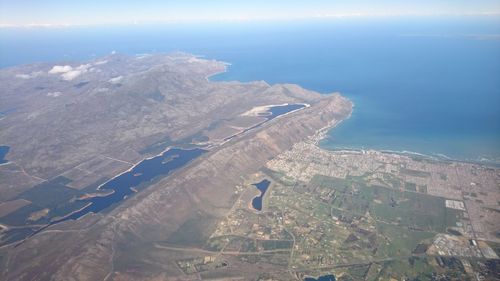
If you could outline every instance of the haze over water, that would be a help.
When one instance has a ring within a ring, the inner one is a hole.
[[[445,155],[454,159],[473,160],[489,159],[500,164],[500,19],[491,17],[437,18],[346,19],[322,21],[247,23],[188,25],[111,27],[81,27],[45,29],[0,29],[0,64],[4,66],[41,61],[81,60],[105,55],[113,51],[131,54],[158,52],[184,51],[231,63],[230,71],[212,78],[218,80],[238,80],[243,81],[264,80],[270,83],[293,83],[324,93],[339,91],[356,103],[352,117],[330,132],[329,137],[322,142],[323,146],[331,149],[344,148],[355,148],[409,151],[432,155]]]

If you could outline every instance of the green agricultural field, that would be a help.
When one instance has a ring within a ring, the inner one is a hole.
[[[429,239],[435,236],[435,233],[419,231],[409,230],[408,228],[380,222],[377,222],[378,240],[378,249],[375,256],[382,258],[386,257],[405,256],[409,256],[419,243],[424,240]]]
[[[405,191],[379,186],[368,186],[364,180],[358,177],[354,178],[340,179],[321,176],[316,176],[311,180],[310,185],[322,187],[328,187],[334,190],[331,204],[334,208],[360,215],[364,215],[368,210],[375,220],[399,225],[422,231],[445,232],[448,226],[454,226],[460,217],[461,212],[456,210],[446,208],[444,199],[443,198],[415,192],[416,188],[416,184],[406,184],[406,189],[411,191]]]
[[[388,261],[381,264],[381,269],[377,274],[373,274],[369,276],[366,280],[390,280],[390,278],[397,278],[403,276],[412,280],[418,277],[418,280],[424,281],[425,280],[432,280],[432,273],[434,272],[434,268],[429,265],[427,258],[423,258],[411,257],[412,258],[390,261]]]
[[[460,212],[446,208],[444,199],[443,198],[412,192],[400,192],[393,190],[390,200],[384,199],[380,204],[371,204],[370,211],[374,218],[378,220],[393,223],[404,226],[423,231],[445,232],[447,226],[455,226],[458,216]]]

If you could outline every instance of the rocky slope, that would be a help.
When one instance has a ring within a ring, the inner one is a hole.
[[[117,280],[138,279],[174,280],[187,278],[174,263],[182,254],[171,250],[158,248],[157,243],[165,241],[182,245],[201,247],[218,219],[225,216],[236,199],[235,189],[245,178],[261,169],[267,161],[301,141],[313,136],[323,128],[335,125],[350,115],[353,106],[348,100],[337,94],[322,96],[293,85],[280,85],[270,86],[263,82],[247,83],[209,83],[204,77],[223,69],[223,64],[198,59],[191,56],[179,55],[153,58],[119,58],[114,68],[96,70],[98,78],[85,77],[94,73],[88,70],[75,78],[89,80],[93,87],[80,93],[70,85],[72,98],[62,98],[60,102],[45,101],[46,95],[37,96],[33,93],[33,101],[5,95],[10,102],[23,110],[2,121],[1,142],[14,147],[9,159],[37,175],[51,177],[102,153],[128,161],[135,161],[141,157],[138,151],[167,137],[173,141],[195,135],[219,119],[237,116],[255,106],[288,102],[307,102],[312,106],[273,120],[213,149],[184,168],[170,175],[130,198],[110,213],[88,215],[77,221],[70,221],[51,227],[15,246],[4,247],[0,250],[1,280],[94,280],[113,279]],[[251,263],[228,269],[227,276],[238,275],[243,266],[252,271]],[[10,69],[0,73],[0,80],[4,80],[21,69]],[[112,62],[118,58],[108,58],[106,63],[92,64],[95,69]],[[110,79],[122,76],[119,88]],[[9,91],[29,86],[16,83]],[[149,67],[145,68],[138,60],[148,60]],[[33,133],[30,138],[21,134],[22,130]],[[55,67],[37,66],[49,72]],[[37,108],[36,103],[43,104],[44,108]],[[69,82],[63,76],[62,83]],[[102,87],[110,89],[104,93]]]

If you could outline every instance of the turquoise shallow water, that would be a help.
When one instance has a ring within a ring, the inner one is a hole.
[[[322,146],[330,149],[355,148],[407,151],[466,160],[487,160],[500,163],[500,19],[491,17],[477,18],[461,18],[361,19],[351,20],[250,23],[190,25],[113,27],[89,28],[0,30],[0,65],[4,66],[37,61],[78,60],[107,54],[114,50],[131,54],[155,52],[185,51],[232,63],[229,71],[211,78],[217,80],[264,80],[270,83],[297,83],[304,87],[324,93],[339,91],[355,102],[355,108],[352,117],[330,132],[328,138],[322,141]]]

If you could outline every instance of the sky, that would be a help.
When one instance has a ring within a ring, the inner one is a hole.
[[[500,0],[301,0],[186,0],[139,0],[135,1],[125,0],[0,0],[0,26],[67,25],[130,24],[137,23],[216,21],[269,20],[284,20],[304,18],[316,18],[320,17],[329,18],[369,16],[410,16],[469,15],[500,15]]]

